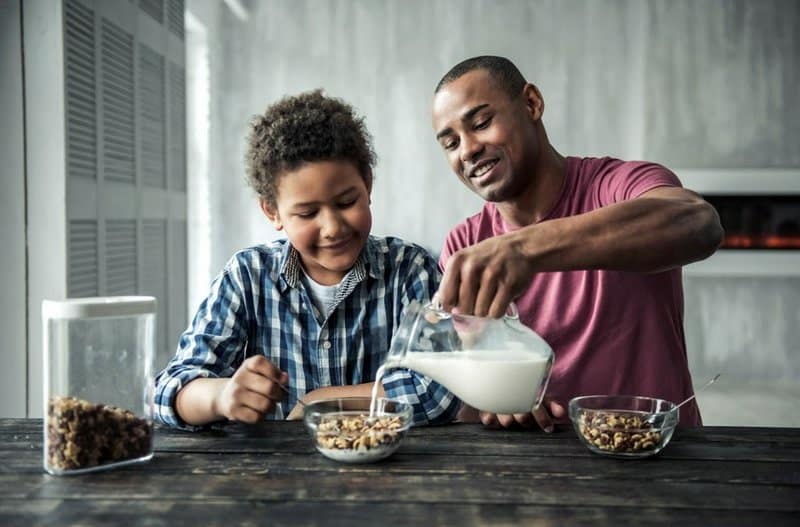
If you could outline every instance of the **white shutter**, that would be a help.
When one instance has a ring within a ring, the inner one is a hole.
[[[104,18],[102,22],[101,34],[103,142],[103,172],[105,180],[113,180],[135,184],[135,118],[134,113],[133,36],[116,25]]]
[[[105,295],[132,295],[138,293],[137,280],[137,229],[136,220],[106,220],[105,243],[104,257],[106,273],[105,278],[106,288]]]
[[[167,18],[169,31],[178,37],[179,39],[184,40],[184,0],[168,0],[167,11]]]
[[[184,69],[170,61],[169,66],[169,104],[170,108],[169,125],[170,165],[170,188],[185,192],[186,188],[186,78]]]
[[[159,23],[163,23],[163,14],[164,4],[163,0],[140,0],[139,5],[141,9]]]
[[[139,48],[139,67],[138,72],[140,129],[141,137],[141,171],[144,184],[153,187],[166,188],[165,151],[165,76],[164,57],[140,43]]]
[[[55,3],[33,2],[26,6],[23,59],[26,73],[26,112],[28,209],[29,276],[27,317],[29,346],[27,383],[28,416],[41,416],[42,327],[39,311],[42,299],[102,295],[152,294],[158,298],[158,368],[162,367],[187,318],[185,127],[185,43],[183,37],[183,1],[59,0]]]
[[[69,224],[68,244],[69,250],[68,255],[69,261],[67,291],[69,297],[82,297],[95,296],[99,295],[98,284],[98,232],[96,220],[71,220]]]
[[[157,320],[157,332],[159,349],[167,349],[170,342],[176,338],[168,334],[167,327],[167,310],[163,308],[172,303],[167,294],[167,220],[155,219],[144,219],[142,223],[142,276],[140,292],[157,298],[161,304],[161,314]]]
[[[96,178],[97,151],[96,130],[95,56],[95,38],[94,11],[74,1],[68,1],[65,6],[65,64],[67,171],[67,178],[80,177]]]

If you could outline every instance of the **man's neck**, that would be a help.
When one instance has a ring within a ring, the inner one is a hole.
[[[518,227],[522,227],[539,222],[547,216],[561,195],[566,175],[566,159],[557,152],[549,143],[545,142],[543,151],[538,164],[532,172],[530,179],[530,183],[518,197],[512,200],[497,203],[496,207],[505,221],[509,224]]]

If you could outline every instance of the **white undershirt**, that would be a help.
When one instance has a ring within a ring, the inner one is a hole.
[[[308,275],[304,269],[303,269],[301,278],[314,305],[317,309],[322,319],[326,319],[335,306],[335,298],[341,283],[328,286],[320,284]]]

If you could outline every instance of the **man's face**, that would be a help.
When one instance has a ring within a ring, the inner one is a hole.
[[[262,203],[262,208],[277,229],[286,231],[287,238],[300,255],[304,268],[311,278],[324,285],[338,284],[355,263],[370,233],[372,221],[369,196],[369,189],[354,164],[342,161],[323,161],[303,164],[299,169],[284,173],[279,180],[275,212]]]
[[[535,118],[522,92],[513,98],[494,84],[486,70],[474,70],[447,84],[434,96],[432,114],[434,131],[452,169],[464,184],[487,201],[500,202],[512,199],[520,194],[531,180],[538,152],[536,137]]]

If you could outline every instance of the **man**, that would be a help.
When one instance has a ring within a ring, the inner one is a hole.
[[[565,418],[565,404],[574,396],[590,394],[626,394],[659,397],[677,402],[693,394],[685,350],[681,266],[710,256],[720,244],[723,233],[716,211],[695,193],[682,188],[675,174],[660,165],[644,162],[624,162],[616,159],[564,157],[549,143],[542,119],[545,104],[542,95],[506,58],[486,56],[467,59],[452,68],[436,86],[431,117],[436,137],[458,179],[487,202],[480,212],[455,227],[447,237],[439,264],[445,272],[438,294],[444,307],[481,316],[500,317],[514,299],[523,322],[549,341],[556,355],[545,405],[528,415],[494,415],[463,408],[461,419],[479,419],[486,425],[538,424],[547,431],[552,430],[552,420]],[[681,425],[701,426],[702,422],[695,402],[681,407]]]

